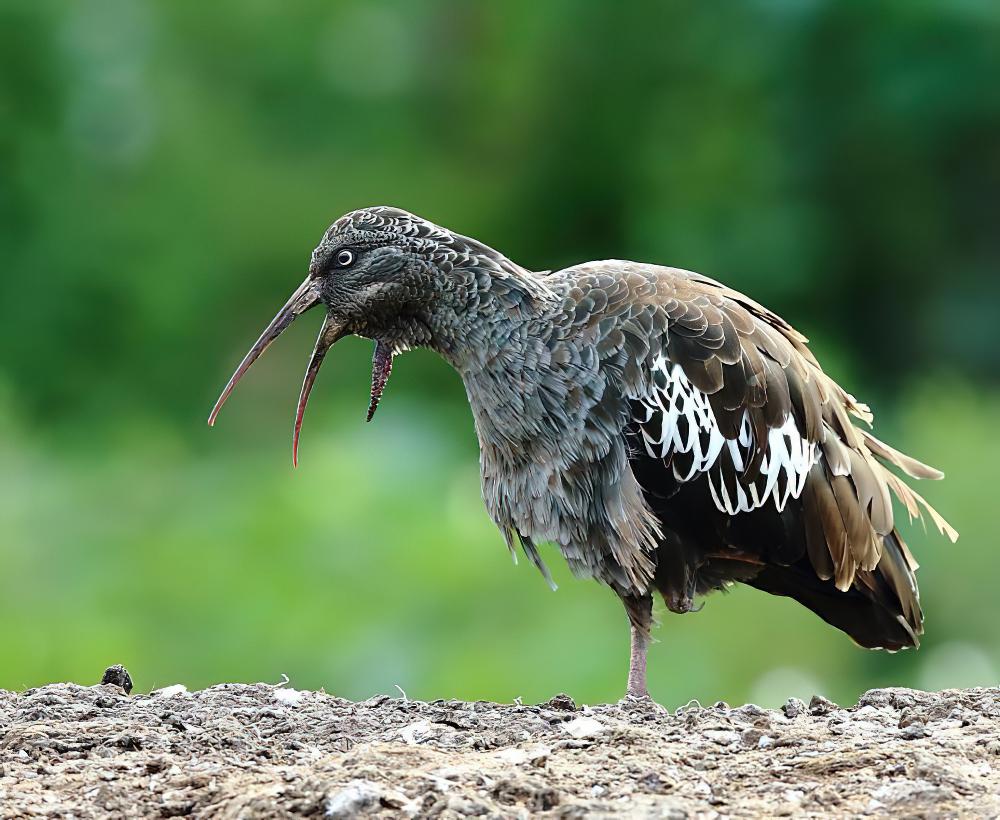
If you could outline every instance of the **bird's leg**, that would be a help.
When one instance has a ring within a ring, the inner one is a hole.
[[[631,633],[630,657],[626,696],[626,701],[645,701],[650,699],[647,686],[647,653],[650,640],[650,630],[652,623],[652,595],[648,593],[642,596],[621,596],[630,621]]]

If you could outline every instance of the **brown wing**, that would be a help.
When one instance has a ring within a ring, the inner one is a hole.
[[[919,609],[912,572],[918,566],[896,530],[890,494],[895,494],[912,518],[926,512],[941,532],[954,541],[958,533],[920,496],[887,468],[892,465],[913,478],[941,478],[941,473],[889,447],[852,422],[852,417],[871,424],[871,411],[825,374],[807,346],[807,339],[777,315],[739,293],[703,276],[676,269],[656,269],[655,288],[647,302],[666,312],[667,328],[660,360],[654,350],[647,361],[648,377],[633,384],[641,408],[637,419],[650,455],[663,458],[679,481],[705,472],[720,510],[733,514],[773,503],[779,506],[793,497],[801,506],[809,562],[819,579],[832,579],[838,589],[872,588],[887,582],[897,594],[913,630],[919,632]],[[767,481],[784,454],[787,464],[786,484],[766,493]],[[798,461],[782,449],[796,434],[799,438]],[[690,409],[689,404],[710,406],[711,416]],[[722,436],[723,445],[711,444],[714,435]],[[691,425],[701,428],[692,436]]]

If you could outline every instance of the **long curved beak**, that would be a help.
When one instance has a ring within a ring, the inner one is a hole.
[[[309,277],[298,288],[264,331],[237,368],[216,403],[208,419],[208,425],[213,426],[221,409],[239,381],[251,366],[278,336],[291,325],[296,318],[319,303],[319,282]],[[316,364],[317,371],[323,356]]]
[[[293,436],[293,466],[298,467],[298,451],[300,435],[304,414],[309,397],[318,373],[326,354],[330,347],[344,335],[343,323],[333,320],[328,313],[325,319],[318,336],[306,371],[297,405]]]

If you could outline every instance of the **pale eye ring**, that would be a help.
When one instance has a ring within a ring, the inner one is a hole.
[[[348,267],[354,263],[356,257],[353,251],[346,249],[342,249],[337,254],[335,258],[335,262],[338,267],[344,268]]]

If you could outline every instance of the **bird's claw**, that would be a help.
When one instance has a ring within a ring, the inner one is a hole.
[[[654,700],[648,693],[644,694],[637,694],[627,693],[617,704],[623,711],[634,714],[648,714],[650,713],[668,715],[669,711],[663,706]]]

